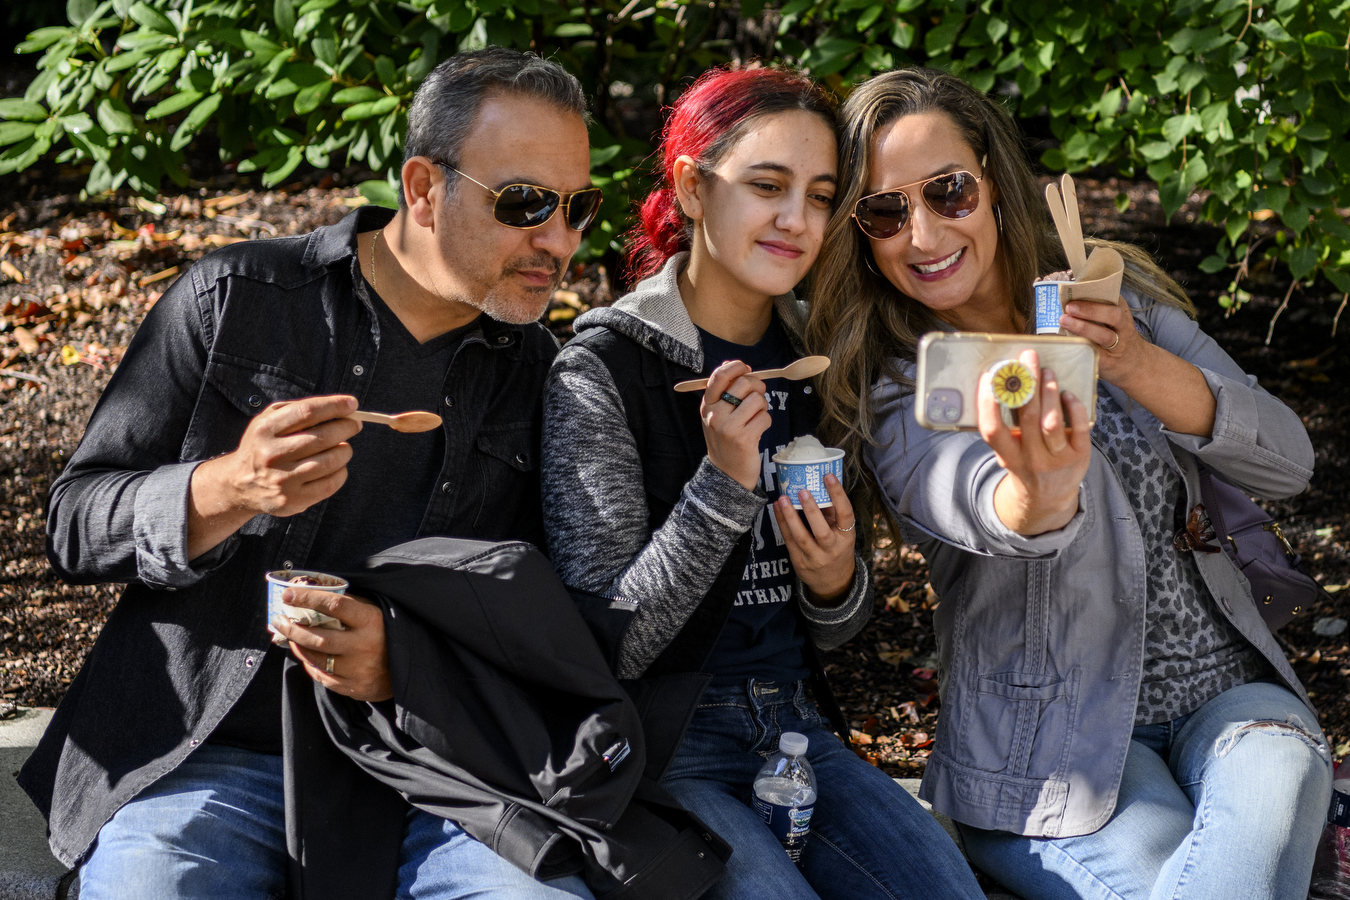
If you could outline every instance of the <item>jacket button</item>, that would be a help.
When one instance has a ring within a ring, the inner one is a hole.
[[[501,335],[496,338],[498,344],[505,344],[509,343],[511,339],[509,335]]]
[[[190,747],[197,747],[200,742],[196,739],[192,739],[188,742]]]
[[[516,464],[525,465],[529,459],[525,453],[518,453],[515,457]]]
[[[248,396],[247,402],[251,407],[256,408],[260,407],[262,405],[263,399],[260,395],[255,394]]]
[[[287,570],[293,569],[295,564],[290,560],[285,560],[283,563],[283,568]]]
[[[363,375],[364,371],[364,367],[360,365],[355,365],[352,370],[354,375],[359,376]]]
[[[809,384],[803,388],[803,394],[812,394],[812,388]]]
[[[446,395],[444,399],[444,405],[448,408],[453,408],[454,404],[454,399],[451,395]]]
[[[447,481],[441,485],[441,489],[443,493],[447,494],[451,493],[453,487],[452,483]]]
[[[245,663],[246,667],[252,668],[255,664],[254,658],[250,656],[246,658]]]

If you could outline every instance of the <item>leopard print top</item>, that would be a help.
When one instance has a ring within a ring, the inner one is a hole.
[[[1157,724],[1187,715],[1227,689],[1270,675],[1268,664],[1219,611],[1190,553],[1175,550],[1172,536],[1184,523],[1187,512],[1184,485],[1179,476],[1156,452],[1128,414],[1107,391],[1101,391],[1098,402],[1098,418],[1093,434],[1094,443],[1103,451],[1117,473],[1139,523],[1147,560],[1147,587],[1143,670],[1135,717],[1135,725]]]

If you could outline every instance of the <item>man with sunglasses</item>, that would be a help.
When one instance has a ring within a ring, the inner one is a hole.
[[[81,896],[256,898],[316,893],[315,847],[296,834],[294,785],[283,778],[283,755],[307,752],[282,710],[282,690],[309,692],[307,678],[354,700],[380,703],[392,696],[382,614],[359,598],[294,587],[287,603],[333,615],[346,630],[319,629],[281,618],[271,623],[291,649],[269,642],[262,575],[273,569],[345,570],[391,545],[426,535],[543,542],[537,468],[541,387],[558,345],[538,321],[599,205],[599,191],[591,187],[584,97],[577,81],[556,64],[498,47],[448,59],[426,78],[410,107],[398,212],[366,208],[311,234],[226,248],[194,264],[149,313],[91,419],[82,444],[52,489],[48,523],[50,562],[63,577],[76,582],[121,581],[130,583],[19,780],[49,819],[51,849],[66,864],[81,866]],[[397,872],[400,896],[547,898],[590,895],[577,877],[537,883],[445,819],[410,811]],[[359,406],[367,410],[435,410],[444,426],[420,435],[346,419]],[[353,859],[352,877],[326,896],[380,896],[395,879]],[[328,829],[360,829],[361,807]]]

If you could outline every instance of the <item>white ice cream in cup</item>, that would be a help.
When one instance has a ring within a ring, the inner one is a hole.
[[[807,490],[820,508],[833,506],[826,486],[825,475],[832,474],[842,482],[842,461],[846,452],[841,449],[824,447],[815,436],[805,435],[796,438],[772,458],[776,466],[777,477],[781,493],[788,498],[795,508],[800,509],[801,503],[798,495],[801,490]]]
[[[306,626],[346,630],[341,621],[329,615],[304,607],[291,606],[283,602],[282,595],[287,588],[302,588],[344,594],[350,584],[345,579],[317,571],[303,570],[276,570],[266,573],[267,591],[267,615],[268,629],[274,636],[274,642],[285,646],[288,642],[277,633],[271,622],[278,617],[286,618]]]

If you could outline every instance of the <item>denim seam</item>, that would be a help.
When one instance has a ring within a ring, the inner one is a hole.
[[[860,872],[891,900],[898,900],[897,895],[891,892],[887,887],[877,880],[873,874],[839,846],[820,833],[816,831],[815,838],[831,848],[856,869]]]

